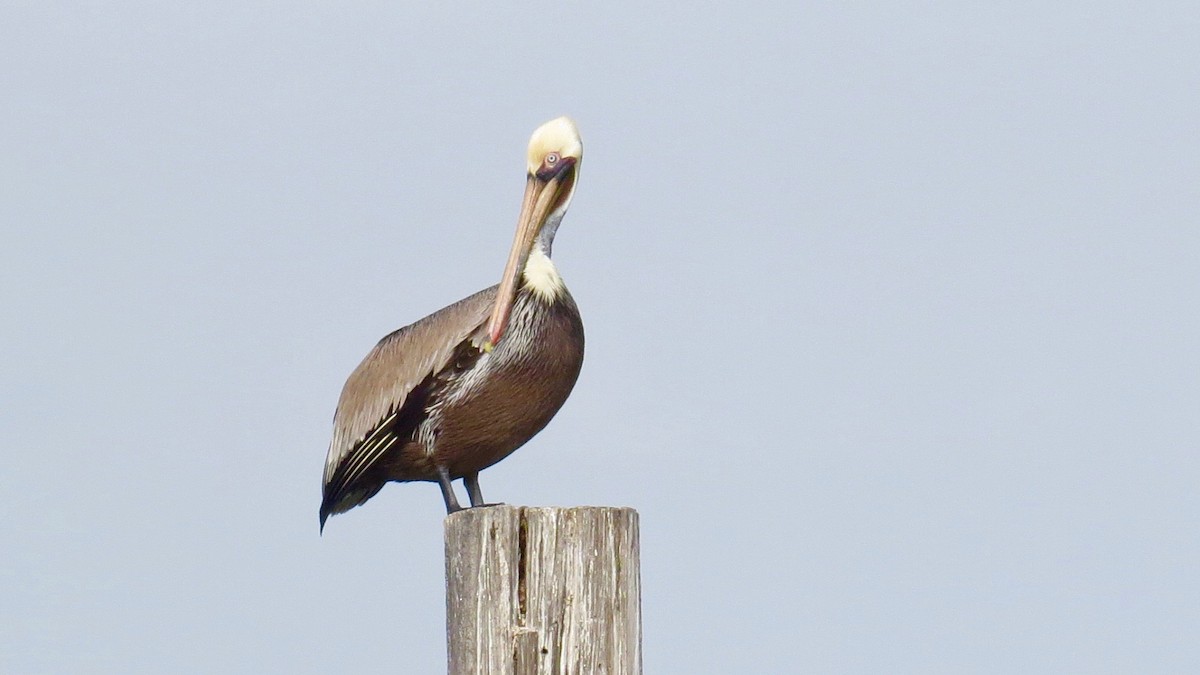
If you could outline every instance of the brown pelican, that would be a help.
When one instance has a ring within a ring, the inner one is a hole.
[[[550,258],[554,235],[574,195],[582,156],[582,143],[575,124],[565,116],[543,124],[532,134],[527,153],[527,181],[513,245],[500,283],[464,299],[384,337],[349,376],[338,401],[323,479],[323,499],[320,509],[321,529],[330,514],[344,512],[370,499],[389,481],[436,481],[440,486],[448,513],[461,510],[451,481],[462,478],[473,508],[484,504],[478,481],[479,472],[509,455],[542,429],[565,402],[580,372],[584,350],[583,328],[578,309]]]

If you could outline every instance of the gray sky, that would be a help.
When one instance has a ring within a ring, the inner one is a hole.
[[[1,334],[0,671],[7,673],[432,673],[444,671],[442,500],[433,484],[395,485],[317,533],[320,479],[334,405],[344,378],[380,336],[500,279],[520,200],[526,139],[539,122],[564,113],[578,120],[587,148],[580,187],[557,240],[555,259],[583,311],[589,351],[575,394],[547,430],[481,479],[488,498],[524,505],[631,505],[641,512],[647,673],[1193,672],[1200,669],[1200,308],[1200,12],[1194,3],[1035,3],[805,4],[580,8],[557,3],[511,9],[431,3],[6,3],[0,11],[0,303],[8,320]]]

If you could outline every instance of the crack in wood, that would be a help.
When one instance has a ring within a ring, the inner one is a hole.
[[[528,548],[528,522],[526,509],[521,508],[519,513],[518,530],[517,570],[517,622],[519,626],[528,626],[527,615],[528,610],[527,603]]]

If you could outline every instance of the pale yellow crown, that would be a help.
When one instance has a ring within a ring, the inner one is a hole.
[[[534,132],[530,140],[527,158],[528,171],[532,174],[537,172],[548,154],[556,153],[561,157],[571,157],[578,163],[582,158],[582,141],[574,121],[567,117],[563,116],[545,123]]]

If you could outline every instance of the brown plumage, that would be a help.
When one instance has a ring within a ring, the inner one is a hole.
[[[583,149],[573,123],[561,117],[537,129],[529,145],[527,189],[513,249],[501,283],[455,303],[383,338],[348,378],[335,413],[333,435],[325,467],[320,515],[322,527],[330,514],[341,513],[368,500],[390,481],[433,481],[440,484],[448,512],[459,509],[450,481],[462,478],[466,484],[472,507],[483,504],[477,473],[512,453],[543,428],[565,402],[581,370],[584,347],[583,327],[576,305],[549,258],[553,237],[574,193]]]

